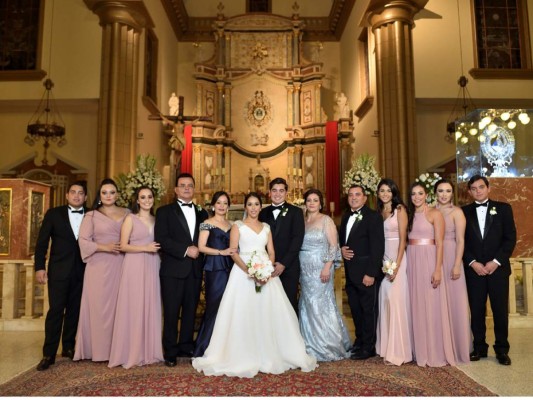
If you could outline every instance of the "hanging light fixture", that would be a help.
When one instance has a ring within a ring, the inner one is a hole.
[[[37,108],[27,125],[27,134],[24,140],[26,144],[32,146],[37,142],[42,139],[43,142],[44,152],[42,163],[44,165],[48,165],[47,152],[51,142],[56,143],[60,147],[66,144],[65,133],[65,125],[62,119],[52,94],[52,89],[54,85],[53,81],[48,77],[43,83],[45,90]],[[52,48],[53,27],[54,3],[52,3],[52,10],[50,34],[50,43],[48,76],[50,76],[51,70]]]
[[[456,101],[447,122],[447,135],[444,137],[447,142],[452,143],[462,138],[466,134],[474,136],[478,133],[478,128],[474,122],[462,122],[457,126],[456,122],[460,119],[466,117],[469,111],[472,111],[476,108],[471,98],[467,88],[468,80],[464,75],[461,75],[457,82],[460,87]],[[468,139],[465,141],[461,139],[462,143],[466,143]],[[461,101],[462,105],[458,105]],[[461,108],[462,112],[458,109]]]

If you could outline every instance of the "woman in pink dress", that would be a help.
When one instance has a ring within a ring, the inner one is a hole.
[[[75,350],[74,360],[89,359],[96,361],[105,361],[109,360],[117,297],[122,267],[123,255],[120,251],[120,233],[122,222],[129,212],[127,208],[118,207],[115,203],[118,197],[118,188],[113,180],[106,178],[101,183],[91,211],[86,214],[81,224],[79,236],[79,243],[82,259],[86,264]]]
[[[410,194],[408,228],[407,271],[411,308],[411,315],[413,327],[413,338],[414,356],[418,365],[436,367],[456,364],[452,344],[450,323],[445,289],[442,284],[442,271],[444,228],[444,218],[440,212],[426,204],[427,194],[425,187],[416,182],[411,185]]]
[[[407,272],[405,252],[407,236],[407,226],[408,220],[407,211],[401,199],[398,187],[393,180],[384,178],[379,182],[377,190],[377,206],[384,220],[385,242],[385,260],[394,261],[397,266],[392,274],[386,274],[380,286],[379,299],[379,316],[377,328],[376,352],[388,363],[399,365],[412,361],[412,339],[409,294],[407,279]]]
[[[152,209],[154,202],[153,191],[147,187],[141,187],[135,193],[133,202],[132,213],[125,218],[121,228],[120,245],[121,251],[125,253],[120,281],[111,347],[111,352],[108,366],[113,367],[121,365],[125,368],[129,368],[163,361],[162,346],[162,333],[160,287],[159,273],[160,261],[158,253],[160,245],[154,241],[154,231],[155,219]]]
[[[470,362],[470,347],[471,339],[468,301],[466,284],[462,260],[464,248],[464,240],[466,221],[463,211],[452,204],[454,189],[452,183],[445,179],[441,179],[434,186],[437,202],[437,208],[443,215],[445,222],[445,232],[443,246],[443,277],[447,297],[454,353],[457,363],[465,364]]]

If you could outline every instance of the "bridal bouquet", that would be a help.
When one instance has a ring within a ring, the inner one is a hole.
[[[251,278],[255,278],[261,281],[266,282],[271,276],[274,269],[272,263],[268,257],[267,253],[258,254],[254,251],[246,265],[248,269],[248,274]],[[255,289],[257,293],[261,293],[261,286],[256,284]]]
[[[383,264],[382,269],[383,273],[389,276],[392,276],[397,268],[397,263],[394,261],[388,258],[384,258],[383,260]]]

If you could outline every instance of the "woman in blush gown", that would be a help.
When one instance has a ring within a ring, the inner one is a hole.
[[[212,334],[220,303],[229,278],[230,271],[233,264],[231,257],[238,249],[229,247],[230,233],[232,223],[225,218],[230,204],[229,195],[223,191],[214,193],[211,203],[212,211],[215,215],[199,225],[198,249],[206,255],[204,261],[205,281],[205,294],[206,308],[196,341],[193,357],[202,357],[209,344]]]
[[[74,358],[72,360],[90,359],[94,361],[105,361],[109,360],[118,291],[122,272],[122,264],[124,256],[120,251],[120,232],[123,221],[130,211],[115,204],[118,197],[118,188],[113,180],[106,178],[101,183],[91,211],[86,214],[80,226],[79,243],[82,259],[86,264]]]
[[[334,291],[334,263],[339,263],[341,257],[336,228],[332,219],[326,215],[320,212],[324,203],[322,193],[316,189],[310,189],[304,195],[306,208],[305,233],[303,244],[299,256],[301,268],[300,279],[301,290],[299,302],[300,330],[306,344],[306,350],[320,361],[334,361],[349,358],[351,342],[348,332],[337,307]]]
[[[274,260],[274,249],[269,224],[259,222],[258,217],[262,205],[259,195],[253,192],[246,195],[245,200],[246,216],[243,221],[236,221],[230,231],[230,248],[239,247],[239,253],[235,253],[232,257],[235,262],[219,308],[210,343],[203,357],[193,359],[192,364],[195,369],[207,375],[224,375],[250,378],[255,376],[258,372],[280,374],[292,368],[301,368],[305,373],[316,368],[316,359],[305,352],[305,344],[299,331],[297,316],[284,291],[279,277],[270,278],[266,283],[248,277],[247,264],[254,254]],[[256,292],[256,285],[262,285],[260,291]]]
[[[122,226],[120,242],[121,250],[126,253],[124,257],[115,317],[110,357],[108,366],[113,367],[121,365],[125,368],[129,368],[163,361],[161,334],[162,330],[160,290],[159,272],[160,262],[158,251],[160,247],[158,243],[154,242],[154,231],[155,219],[153,215],[154,193],[149,187],[140,187],[135,193],[133,202],[132,213],[126,217]]]
[[[445,283],[450,319],[454,354],[457,363],[466,364],[470,362],[470,346],[471,340],[469,310],[467,291],[462,259],[463,255],[466,220],[462,210],[452,204],[454,187],[451,182],[445,179],[440,179],[434,186],[437,199],[437,208],[443,215],[445,222],[445,232],[443,246],[443,279]]]
[[[409,294],[407,278],[407,269],[405,253],[407,234],[407,211],[401,199],[398,187],[393,180],[384,178],[379,182],[377,190],[377,207],[384,220],[385,242],[385,259],[396,262],[397,267],[391,275],[386,274],[380,286],[379,299],[379,317],[377,327],[377,335],[376,352],[388,363],[399,365],[412,361],[412,338]]]
[[[414,356],[418,365],[423,366],[437,367],[456,364],[452,343],[448,308],[445,289],[442,284],[442,271],[444,228],[444,219],[439,211],[426,205],[427,193],[425,187],[416,182],[411,185],[410,195],[408,229],[409,244],[407,250],[407,272],[411,305],[411,312],[413,327],[413,338]]]

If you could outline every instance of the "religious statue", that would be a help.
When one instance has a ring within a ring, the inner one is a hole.
[[[335,100],[336,104],[334,107],[334,120],[338,120],[342,118],[349,118],[350,111],[349,109],[348,100],[344,93],[340,92],[335,95]]]
[[[173,92],[168,102],[169,108],[169,115],[173,116],[177,116],[179,113],[179,99],[174,92]]]

